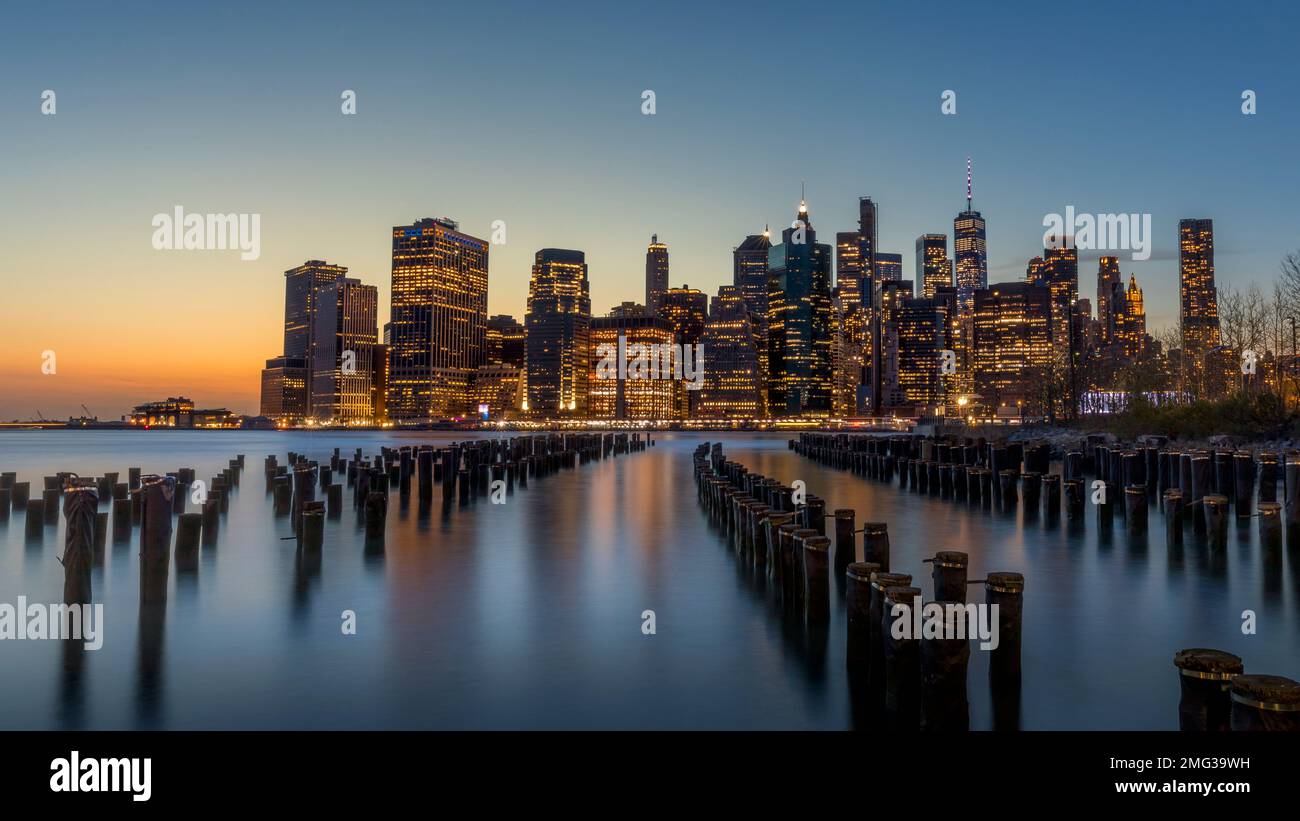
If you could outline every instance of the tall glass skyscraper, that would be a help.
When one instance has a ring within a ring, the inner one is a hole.
[[[372,388],[374,380],[374,358],[378,342],[377,307],[378,292],[375,286],[362,284],[358,279],[341,278],[316,290],[317,311],[313,326],[313,357],[311,407],[311,416],[321,422],[372,422],[376,414]]]
[[[782,232],[782,242],[769,251],[768,362],[768,407],[772,416],[830,415],[833,388],[832,357],[833,332],[830,288],[832,252],[830,245],[816,243],[806,204],[801,202],[795,222]]]
[[[591,307],[587,265],[583,251],[548,248],[536,252],[529,288],[526,318],[526,411],[535,418],[580,417],[587,415],[591,343],[590,339]]]
[[[651,241],[647,249],[645,265],[645,295],[647,308],[652,313],[657,310],[659,299],[669,286],[669,257],[667,244],[658,242],[657,234],[652,236]]]
[[[766,228],[762,234],[750,235],[733,251],[733,283],[736,293],[745,303],[754,332],[757,336],[758,376],[760,386],[767,386],[769,369],[768,360],[768,258],[771,245],[769,232]],[[765,415],[766,387],[760,391],[760,415]]]
[[[967,206],[965,211],[959,213],[954,220],[954,245],[955,273],[959,310],[965,314],[973,308],[974,291],[988,288],[986,225],[982,215],[973,208],[973,186],[969,159],[968,161],[967,188]]]
[[[916,279],[924,297],[929,298],[934,296],[938,288],[952,287],[953,282],[952,263],[947,254],[947,234],[924,234],[918,237],[915,244],[916,262]]]
[[[1211,219],[1182,219],[1179,223],[1180,319],[1181,323],[1183,352],[1186,357],[1194,358],[1221,344],[1220,327],[1215,279],[1213,223]]]
[[[393,421],[411,423],[428,422],[468,415],[473,400],[471,382],[486,353],[488,242],[462,232],[455,221],[445,218],[427,218],[392,229],[391,337],[388,412]]]

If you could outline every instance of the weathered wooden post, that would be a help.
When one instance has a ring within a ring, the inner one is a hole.
[[[884,641],[882,631],[882,620],[889,614],[885,602],[885,590],[892,586],[908,587],[911,583],[911,575],[878,570],[873,572],[868,607],[869,629],[868,639],[870,655],[868,664],[872,692],[878,693],[884,682]]]
[[[12,506],[14,510],[25,510],[29,502],[30,494],[30,482],[19,482],[15,481],[12,486]]]
[[[1036,515],[1041,501],[1042,473],[1031,471],[1021,474],[1021,481],[1023,493],[1024,509],[1027,514]]]
[[[47,525],[57,524],[61,491],[57,488],[43,490],[42,498],[42,515],[43,523]]]
[[[820,625],[828,623],[830,615],[829,595],[830,539],[820,534],[803,539],[803,565],[805,613],[809,623]]]
[[[883,644],[885,707],[892,729],[915,729],[919,723],[921,679],[920,650],[920,636],[912,635],[911,624],[913,620],[912,611],[922,590],[909,586],[890,586],[884,590],[881,630]],[[894,630],[895,623],[905,619],[909,623],[906,631]]]
[[[1277,454],[1269,452],[1259,454],[1258,469],[1258,501],[1276,501],[1276,488],[1278,472]]]
[[[293,496],[292,479],[287,476],[278,476],[274,483],[274,516],[286,516],[291,514]]]
[[[1234,677],[1231,686],[1232,704],[1230,726],[1232,731],[1280,731],[1295,732],[1300,731],[1300,683],[1286,677],[1271,675],[1244,674]]]
[[[215,544],[218,536],[221,510],[219,501],[209,498],[203,503],[201,536],[203,545],[207,546]]]
[[[203,514],[195,512],[181,514],[177,521],[175,555],[178,573],[197,571],[199,547],[201,535]]]
[[[142,604],[158,604],[166,601],[173,524],[172,515],[172,497],[175,487],[174,478],[150,475],[142,478],[139,490],[141,502],[140,561],[140,599]]]
[[[320,502],[311,502],[303,511],[301,515],[300,542],[303,548],[309,551],[317,552],[322,548],[323,539],[325,512],[320,506]]]
[[[1145,532],[1147,525],[1147,515],[1148,509],[1145,484],[1134,484],[1125,488],[1125,514],[1128,531],[1133,534]]]
[[[113,523],[113,542],[123,542],[129,540],[132,528],[131,519],[131,502],[127,499],[115,498],[112,505]]]
[[[98,501],[98,494],[95,486],[70,486],[64,498],[65,532],[65,547],[62,559],[65,574],[64,585],[64,604],[89,604],[92,597],[91,573],[95,554],[94,543]]]
[[[1164,491],[1164,501],[1163,505],[1165,520],[1167,545],[1171,547],[1181,546],[1183,539],[1183,499],[1181,491],[1175,487]]]
[[[863,561],[877,563],[884,572],[888,572],[890,565],[890,544],[887,523],[883,522],[865,522],[863,530]]]
[[[1059,474],[1048,474],[1043,476],[1043,495],[1044,511],[1048,519],[1053,519],[1059,517],[1061,506],[1061,480]]]
[[[933,732],[964,731],[969,730],[969,708],[967,692],[967,671],[970,653],[969,635],[965,622],[967,609],[957,602],[938,600],[925,607],[942,620],[943,628],[937,638],[922,633],[920,645],[921,689],[920,730]]]
[[[1235,480],[1235,490],[1236,516],[1240,518],[1247,518],[1253,515],[1253,507],[1255,468],[1250,452],[1236,452],[1233,457]]]
[[[366,541],[383,540],[386,522],[387,504],[387,495],[379,491],[371,491],[367,497],[365,505]]]
[[[329,485],[326,490],[327,500],[327,510],[329,518],[337,518],[341,516],[343,505],[343,485],[336,483]]]
[[[1222,547],[1226,544],[1228,507],[1226,497],[1218,494],[1209,494],[1201,499],[1201,504],[1204,510],[1204,516],[1197,516],[1196,520],[1202,522],[1202,530],[1207,532],[1210,543],[1215,547]]]
[[[1179,651],[1174,656],[1174,665],[1178,669],[1180,686],[1179,721],[1181,731],[1225,731],[1229,729],[1231,707],[1230,690],[1232,680],[1244,671],[1242,659],[1230,653],[1206,648],[1192,648]]]
[[[1258,507],[1258,529],[1261,547],[1265,552],[1279,550],[1282,540],[1281,535],[1282,505],[1277,502],[1259,502]]]
[[[848,665],[865,669],[869,666],[871,655],[870,605],[871,601],[871,576],[881,570],[877,564],[870,562],[853,562],[845,569],[846,585],[847,635],[846,658]]]
[[[834,562],[836,574],[842,574],[856,560],[855,527],[855,510],[842,508],[834,510],[835,530],[835,551]]]
[[[29,540],[39,540],[43,538],[44,524],[43,500],[39,499],[28,500],[26,505],[25,528],[25,537]]]
[[[1067,519],[1071,521],[1080,521],[1084,518],[1085,493],[1083,480],[1073,479],[1064,481],[1064,489]]]
[[[1004,512],[1011,512],[1015,510],[1018,501],[1016,481],[1019,473],[1013,469],[1004,469],[999,472],[999,489],[1002,508]]]
[[[934,589],[934,600],[965,603],[969,558],[967,553],[956,551],[939,551],[933,559],[926,559],[925,562],[932,563],[932,578]]]
[[[1286,501],[1285,520],[1289,533],[1300,526],[1300,458],[1293,454],[1286,464]]]
[[[986,580],[986,604],[991,608],[996,605],[998,622],[998,646],[990,651],[989,665],[990,683],[993,687],[1019,687],[1021,676],[1021,640],[1024,578],[1022,574],[1014,572],[995,572],[989,574]]]

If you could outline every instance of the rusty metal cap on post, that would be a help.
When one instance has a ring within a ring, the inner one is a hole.
[[[834,518],[838,519],[851,520],[855,519],[855,511],[852,509],[836,509],[833,514]]]
[[[903,585],[892,585],[887,587],[883,591],[887,602],[892,603],[910,603],[920,596],[922,592],[920,588]]]
[[[1250,674],[1238,676],[1232,680],[1231,695],[1233,701],[1264,711],[1275,712],[1300,712],[1300,683],[1286,677],[1271,675]]]
[[[1214,680],[1230,680],[1242,674],[1244,667],[1241,658],[1228,652],[1205,648],[1189,648],[1177,652],[1174,657],[1174,664],[1179,670],[1181,675],[1196,678]]]
[[[825,553],[829,552],[831,541],[828,537],[819,534],[814,536],[808,537],[803,540],[803,547],[805,551],[815,551]]]
[[[993,572],[988,574],[986,581],[987,586],[996,592],[1018,594],[1022,593],[1024,588],[1024,575],[1016,572]]]
[[[936,566],[946,567],[958,569],[966,568],[969,560],[968,554],[958,551],[938,551],[933,561]]]
[[[846,569],[846,576],[855,580],[870,583],[873,575],[880,571],[880,564],[875,562],[853,562],[848,565]]]
[[[883,572],[873,572],[871,579],[871,583],[874,588],[880,591],[884,591],[891,586],[905,586],[910,585],[912,578],[910,574]]]

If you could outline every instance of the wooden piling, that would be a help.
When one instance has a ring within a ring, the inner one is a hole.
[[[1179,672],[1180,695],[1179,710],[1179,726],[1181,731],[1229,731],[1231,707],[1230,689],[1232,680],[1244,671],[1242,660],[1238,656],[1219,650],[1200,648],[1189,648],[1175,653],[1174,664]]]
[[[115,543],[129,540],[132,531],[131,516],[131,502],[127,499],[114,498],[112,505],[112,538]]]
[[[142,604],[156,604],[166,601],[173,524],[172,517],[172,497],[175,487],[175,480],[170,477],[148,476],[142,478],[138,491],[141,505],[140,554],[140,600]]]
[[[880,571],[879,565],[872,562],[853,562],[845,569],[846,587],[847,635],[846,660],[849,666],[865,669],[869,666],[871,656],[870,625],[871,575]]]
[[[934,558],[925,561],[932,563],[932,578],[935,600],[965,603],[969,559],[968,554],[958,551],[939,551]]]
[[[1166,531],[1167,544],[1172,547],[1181,546],[1183,539],[1183,499],[1181,491],[1175,487],[1164,491],[1163,503]]]
[[[91,573],[94,562],[95,550],[94,546],[98,500],[97,490],[92,486],[70,487],[64,499],[65,533],[65,547],[62,559],[65,574],[64,585],[64,604],[88,604],[92,598],[92,588]]]
[[[1135,484],[1126,487],[1124,493],[1125,515],[1127,525],[1130,533],[1137,533],[1144,532],[1147,527],[1147,515],[1148,509],[1145,484]]]
[[[201,536],[203,513],[182,513],[178,518],[176,532],[175,555],[178,572],[192,572],[197,569],[199,548]]]
[[[908,587],[911,583],[911,575],[878,570],[872,573],[870,596],[868,607],[869,628],[868,641],[870,656],[868,663],[870,674],[871,690],[877,693],[884,680],[884,643],[882,631],[882,621],[888,613],[885,603],[885,592],[887,588],[894,586]]]
[[[1230,726],[1232,731],[1278,731],[1295,732],[1300,731],[1300,683],[1284,676],[1245,674],[1233,678],[1230,695],[1232,700]]]
[[[896,730],[914,729],[919,724],[921,679],[920,652],[920,636],[911,635],[899,636],[892,628],[897,619],[912,619],[910,609],[916,606],[921,590],[915,587],[894,585],[884,590],[881,630],[883,647],[885,710],[890,728]],[[897,616],[895,608],[903,604],[907,609]]]
[[[822,534],[803,539],[803,565],[802,569],[804,584],[803,597],[805,604],[805,612],[808,622],[814,624],[825,624],[829,622],[830,614],[829,590],[830,554],[831,540]]]
[[[1195,520],[1202,522],[1201,530],[1206,533],[1211,545],[1217,547],[1222,547],[1226,544],[1228,507],[1226,496],[1210,493],[1202,498],[1203,516],[1197,516]]]
[[[834,562],[836,573],[841,574],[856,560],[855,517],[855,510],[842,508],[834,510],[835,530],[835,551]]]
[[[1233,462],[1235,481],[1235,508],[1236,516],[1240,518],[1247,518],[1253,515],[1253,507],[1255,468],[1250,452],[1236,452],[1233,457]]]
[[[387,504],[387,495],[378,491],[371,491],[368,496],[365,505],[365,515],[366,537],[367,541],[383,541],[386,522]],[[468,492],[463,490],[463,494]]]
[[[879,564],[883,572],[889,572],[890,564],[890,545],[887,522],[865,522],[863,530],[863,561]]]
[[[986,604],[990,606],[997,605],[999,645],[990,651],[989,664],[990,684],[996,687],[1019,686],[1021,675],[1021,643],[1024,579],[1022,574],[1014,572],[995,572],[989,574],[986,580]]]
[[[939,637],[931,638],[923,634],[920,638],[921,702],[920,707],[920,729],[929,732],[967,731],[969,727],[969,707],[967,691],[967,672],[970,653],[970,644],[966,628],[966,608],[959,602],[938,600],[931,603],[939,608],[936,614],[942,619],[943,629]]]

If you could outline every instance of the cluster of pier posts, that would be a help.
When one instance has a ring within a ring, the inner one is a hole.
[[[1215,552],[1225,549],[1230,518],[1242,526],[1255,519],[1265,557],[1278,555],[1285,523],[1288,544],[1300,546],[1300,454],[1230,450],[1179,450],[1152,436],[1154,444],[1108,445],[1084,440],[1061,455],[1059,473],[1051,472],[1051,450],[1046,442],[989,442],[982,439],[933,438],[913,435],[875,436],[829,433],[805,433],[788,445],[802,456],[873,479],[947,499],[1013,511],[1021,504],[1026,515],[1036,513],[1039,507],[1048,518],[1064,514],[1073,522],[1084,523],[1085,499],[1092,501],[1100,526],[1110,527],[1118,512],[1130,532],[1145,537],[1148,509],[1157,504],[1164,517],[1167,545],[1181,549],[1186,525]],[[1180,727],[1185,730],[1300,730],[1300,683],[1278,675],[1245,675],[1241,658],[1223,651],[1193,647],[1175,654],[1181,685]]]
[[[1059,456],[1060,470],[1052,471],[1052,451],[1047,442],[997,442],[984,439],[911,435],[878,436],[837,433],[804,433],[788,444],[795,452],[820,463],[921,493],[1007,512],[1042,513],[1053,521],[1063,514],[1073,524],[1083,526],[1087,504],[1092,503],[1100,526],[1109,527],[1118,517],[1132,534],[1145,534],[1151,506],[1163,513],[1167,543],[1176,548],[1183,544],[1185,526],[1213,549],[1225,548],[1230,518],[1243,525],[1255,518],[1264,550],[1280,548],[1284,523],[1290,541],[1300,545],[1300,453],[1253,452],[1246,450],[1179,450],[1155,437],[1147,438],[1159,444],[1105,445],[1085,439]]]
[[[867,522],[857,529],[855,510],[838,509],[827,515],[825,501],[809,493],[801,501],[795,487],[752,472],[725,457],[720,444],[704,443],[694,453],[694,472],[699,498],[712,523],[728,538],[738,560],[768,581],[784,616],[800,620],[810,643],[825,642],[832,603],[832,578],[847,611],[846,658],[856,726],[881,725],[900,730],[948,731],[969,729],[967,674],[971,637],[954,622],[966,616],[968,585],[984,584],[986,605],[997,605],[999,641],[990,658],[990,691],[993,697],[995,729],[1014,729],[1019,727],[1021,621],[1024,578],[1019,572],[990,573],[985,580],[968,580],[968,554],[945,550],[928,560],[934,593],[927,607],[947,627],[930,637],[892,629],[897,620],[895,605],[918,605],[923,590],[913,584],[913,576],[891,566],[888,526],[882,522]],[[858,533],[862,534],[862,552],[857,551]]]
[[[464,507],[493,492],[493,482],[501,482],[496,491],[508,495],[561,470],[645,449],[650,441],[638,433],[556,433],[450,443],[445,446],[418,445],[384,446],[368,458],[360,447],[349,457],[336,447],[326,464],[289,451],[286,464],[280,464],[276,455],[268,455],[264,460],[265,492],[273,496],[275,516],[288,516],[299,545],[309,551],[320,551],[326,519],[342,516],[345,486],[352,489],[351,502],[364,524],[367,550],[382,550],[390,498],[394,493],[404,507],[414,492],[421,510],[427,513],[439,488],[444,513],[455,504]],[[317,500],[318,490],[326,497]]]

